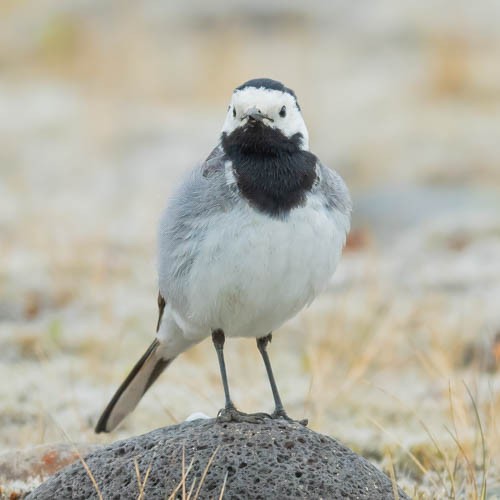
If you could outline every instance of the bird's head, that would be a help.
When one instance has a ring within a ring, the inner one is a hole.
[[[261,78],[248,81],[234,90],[223,127],[221,139],[223,148],[229,153],[231,149],[237,149],[244,154],[249,153],[271,154],[283,151],[292,152],[296,150],[308,150],[308,133],[294,92],[276,80]]]

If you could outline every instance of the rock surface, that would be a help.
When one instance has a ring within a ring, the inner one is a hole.
[[[146,434],[111,444],[89,454],[85,460],[103,499],[145,498],[150,499],[181,498],[191,492],[191,498],[219,498],[222,492],[225,499],[309,498],[346,499],[393,499],[393,485],[387,477],[366,460],[331,438],[317,433],[296,423],[289,423],[282,420],[269,420],[259,425],[243,423],[220,423],[212,419],[194,421],[155,430]],[[96,489],[82,463],[78,462],[57,473],[30,494],[29,499],[89,499],[98,497]],[[398,498],[408,498],[400,489]]]

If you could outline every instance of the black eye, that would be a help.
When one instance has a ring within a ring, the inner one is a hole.
[[[235,116],[236,118],[236,110],[233,106],[233,114],[232,112],[234,118]]]
[[[280,111],[279,114],[281,118],[282,116],[282,118],[286,116],[286,106],[283,106]]]

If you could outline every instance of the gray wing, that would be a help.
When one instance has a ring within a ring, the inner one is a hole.
[[[318,161],[316,168],[317,177],[313,187],[313,191],[319,194],[323,197],[325,206],[330,210],[339,212],[350,220],[350,216],[352,209],[352,203],[348,189],[343,180],[337,172],[328,168]]]
[[[184,287],[191,267],[199,251],[200,245],[213,220],[220,214],[229,211],[237,202],[236,192],[226,182],[225,159],[222,149],[219,145],[214,149],[205,162],[191,171],[186,177],[172,197],[161,218],[158,237],[159,253],[158,271],[160,293],[166,300],[176,306],[182,306],[184,299]]]

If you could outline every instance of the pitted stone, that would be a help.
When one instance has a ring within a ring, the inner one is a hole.
[[[367,461],[330,437],[319,434],[301,425],[280,420],[269,420],[261,424],[237,423],[221,423],[212,419],[192,421],[156,430],[140,436],[116,442],[91,453],[85,459],[104,499],[137,499],[140,491],[136,463],[143,482],[149,468],[142,499],[166,499],[177,489],[176,498],[182,498],[183,492],[192,491],[192,499],[199,489],[199,499],[218,498],[224,487],[224,499],[305,499],[309,498],[340,499],[393,499],[393,485],[388,477]],[[82,463],[75,463],[50,478],[29,495],[29,499],[78,499],[85,500],[99,497]],[[398,498],[408,498],[400,489]],[[181,487],[183,470],[188,472]]]

